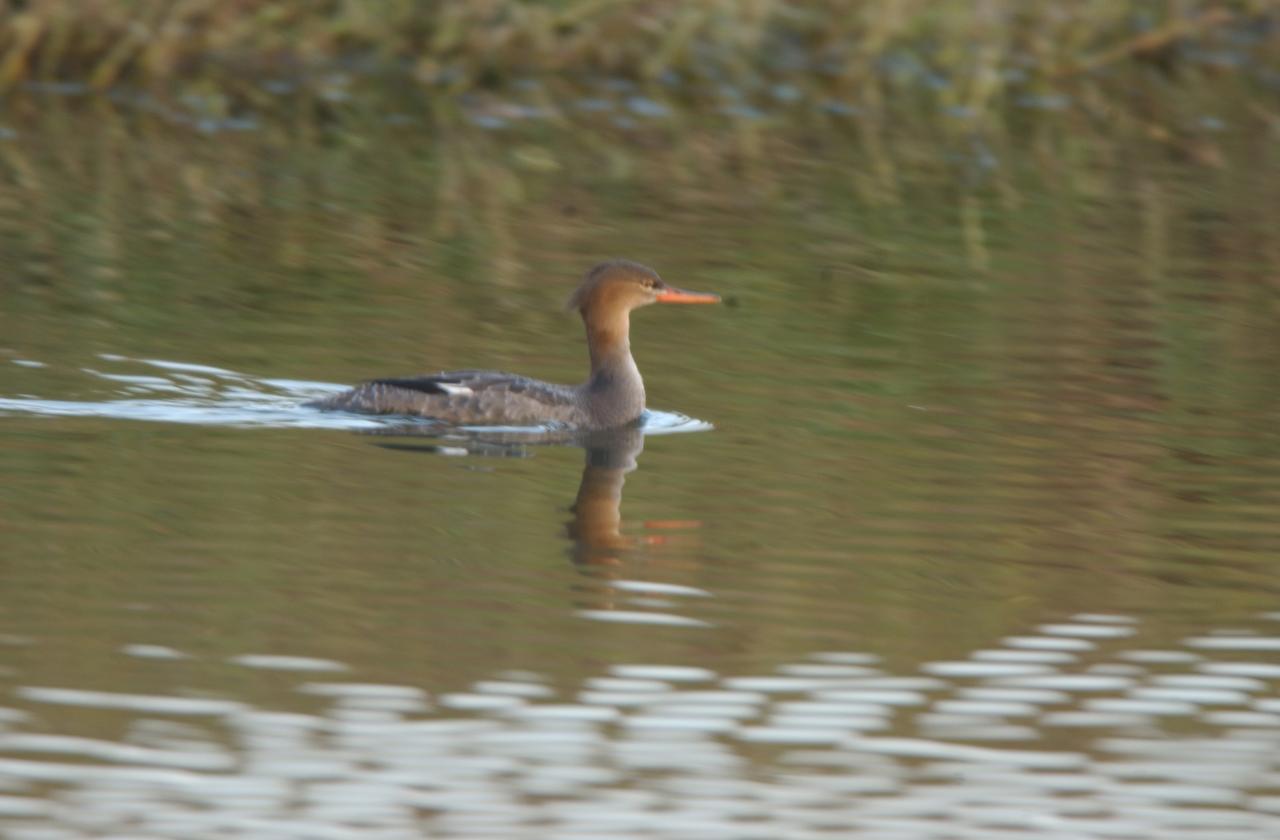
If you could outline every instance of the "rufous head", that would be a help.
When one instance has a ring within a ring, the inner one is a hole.
[[[589,313],[625,312],[654,303],[719,303],[720,297],[713,294],[685,291],[667,285],[653,269],[629,260],[616,259],[600,263],[587,272],[582,282],[569,299],[566,309],[579,311],[585,319]]]

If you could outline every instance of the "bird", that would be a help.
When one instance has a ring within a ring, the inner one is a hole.
[[[675,288],[665,283],[654,269],[630,260],[614,259],[597,264],[586,273],[565,307],[578,312],[583,320],[590,361],[589,375],[583,383],[573,386],[550,383],[511,373],[482,370],[455,370],[414,377],[373,379],[308,405],[324,410],[421,417],[452,426],[521,426],[552,425],[584,430],[612,429],[637,422],[645,410],[645,385],[629,348],[630,311],[651,304],[713,304],[721,301],[718,295]]]

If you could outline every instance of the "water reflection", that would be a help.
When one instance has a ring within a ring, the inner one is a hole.
[[[660,544],[664,540],[656,536],[637,538],[624,535],[621,505],[626,476],[636,469],[648,429],[643,422],[619,428],[581,432],[571,430],[497,431],[454,429],[425,432],[421,424],[407,424],[371,430],[362,430],[362,434],[406,439],[378,443],[384,449],[442,456],[477,456],[511,458],[531,457],[535,448],[542,446],[580,446],[584,451],[584,463],[576,496],[570,510],[572,514],[564,529],[571,543],[570,554],[574,564],[589,567],[614,567],[621,564],[626,552],[642,544]]]
[[[688,527],[700,523],[675,520],[646,523],[646,533],[640,536],[626,535],[621,512],[622,495],[627,475],[636,469],[644,445],[645,429],[642,425],[590,433],[578,440],[585,452],[583,469],[570,520],[566,524],[566,533],[571,541],[570,556],[575,564],[604,583],[592,592],[587,607],[576,612],[579,617],[602,622],[693,628],[710,627],[708,622],[667,611],[677,598],[703,598],[712,595],[707,590],[671,583],[627,579],[623,571],[629,554],[640,548],[660,547],[668,544],[669,538],[663,534],[647,533],[660,525],[667,528]],[[629,608],[620,608],[619,602],[626,600]]]
[[[627,475],[636,469],[646,434],[673,430],[672,420],[686,431],[697,423],[677,415],[649,412],[639,424],[612,429],[583,432],[570,430],[502,431],[451,429],[435,433],[423,430],[421,423],[361,432],[381,437],[394,436],[412,439],[380,442],[382,449],[443,456],[531,457],[538,446],[578,446],[584,450],[584,462],[578,489],[565,526],[571,562],[600,585],[589,587],[576,612],[578,617],[602,622],[696,628],[713,626],[708,622],[666,611],[677,598],[710,598],[708,590],[680,584],[631,579],[625,576],[628,555],[638,550],[673,545],[671,534],[648,531],[672,531],[700,526],[700,521],[673,519],[645,522],[646,533],[636,536],[626,534],[620,506]]]
[[[637,469],[637,459],[643,449],[644,435],[641,429],[635,426],[593,433],[582,440],[585,453],[584,466],[576,498],[572,508],[573,517],[567,524],[567,533],[573,544],[571,554],[574,563],[595,566],[617,566],[621,561],[621,556],[635,541],[622,534],[621,499],[627,474]]]
[[[408,684],[307,677],[291,663],[233,663],[235,667],[273,667],[292,697],[285,708],[235,700],[17,684],[13,708],[0,708],[0,832],[14,838],[129,836],[166,838],[265,837],[475,837],[751,838],[854,836],[902,840],[939,837],[1183,840],[1274,838],[1280,830],[1280,667],[1254,654],[1279,649],[1274,616],[1264,615],[1228,631],[1208,625],[1186,639],[1166,638],[1125,615],[1075,614],[1042,624],[962,658],[897,669],[865,650],[819,650],[769,669],[734,673],[676,664],[617,662],[563,686],[534,671],[504,671],[441,694]],[[78,736],[45,731],[60,709],[121,719],[128,725]],[[1044,659],[1016,673],[985,654],[1064,648],[1071,655]]]
[[[89,129],[6,149],[13,198],[0,212],[13,271],[0,297],[0,535],[7,598],[1,604],[0,832],[7,837],[149,836],[718,837],[1280,837],[1280,670],[1275,619],[1245,620],[1255,610],[1275,611],[1278,478],[1275,300],[1275,169],[1255,150],[1218,175],[1172,170],[1157,156],[1049,135],[989,138],[1001,168],[984,171],[962,201],[899,129],[859,119],[857,141],[794,146],[744,137],[739,156],[709,142],[660,143],[610,164],[616,144],[554,146],[555,155],[588,161],[567,180],[504,166],[514,149],[455,134],[424,152],[421,136],[353,143],[222,142],[188,147],[159,132]],[[694,339],[673,322],[648,324],[640,361],[668,360],[657,399],[715,417],[725,431],[639,450],[648,434],[558,450],[523,441],[358,437],[388,420],[299,410],[302,402],[390,357],[436,366],[472,359],[563,377],[578,369],[575,325],[551,313],[561,291],[532,281],[623,249],[741,292],[742,307]],[[672,511],[710,523],[696,559],[648,518]],[[431,445],[441,455],[537,456],[536,460],[412,459],[390,450]]]

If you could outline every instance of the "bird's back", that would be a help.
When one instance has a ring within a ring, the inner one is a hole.
[[[456,425],[534,425],[552,422],[580,426],[590,425],[581,404],[577,389],[512,374],[490,371],[462,370],[417,377],[378,379],[362,383],[347,391],[313,403],[315,407],[330,410],[344,410],[378,414],[399,414],[425,417]]]

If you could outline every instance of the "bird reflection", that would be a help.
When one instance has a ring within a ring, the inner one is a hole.
[[[534,447],[552,445],[582,446],[585,453],[583,469],[576,497],[571,509],[572,517],[566,524],[566,533],[571,542],[570,557],[576,565],[601,571],[621,564],[628,552],[639,546],[666,544],[668,537],[662,534],[648,534],[640,539],[623,535],[621,504],[626,475],[637,468],[637,460],[644,447],[644,431],[638,424],[613,429],[585,432],[489,433],[464,435],[455,431],[446,436],[430,438],[431,442],[381,442],[383,448],[450,455],[461,454],[495,457],[531,457]],[[420,427],[380,430],[374,434],[419,438],[424,437]],[[699,523],[673,520],[645,524],[652,529],[695,528]]]
[[[576,499],[572,508],[573,517],[567,524],[567,533],[573,543],[572,556],[575,563],[582,565],[617,565],[621,555],[635,542],[622,535],[620,506],[626,475],[637,467],[637,458],[643,449],[644,437],[640,428],[633,426],[592,433],[580,441],[585,450],[585,461]]]

